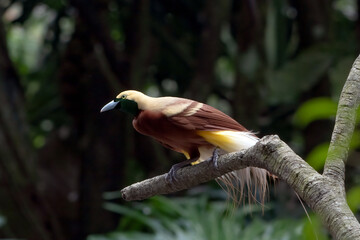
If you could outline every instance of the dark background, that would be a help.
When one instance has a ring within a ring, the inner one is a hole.
[[[246,127],[258,133],[260,137],[269,134],[277,134],[320,172],[331,135],[336,106],[342,86],[354,60],[359,53],[360,28],[359,11],[360,0],[291,0],[285,1],[271,0],[214,0],[210,1],[172,0],[1,0],[0,43],[0,237],[35,239],[121,239],[105,233],[112,232],[124,233],[130,230],[154,235],[154,231],[145,226],[146,219],[142,222],[124,210],[118,214],[104,205],[108,201],[128,209],[137,209],[135,205],[123,202],[115,192],[132,183],[168,171],[172,164],[182,160],[184,156],[170,152],[148,138],[142,136],[133,130],[130,117],[118,112],[99,114],[100,108],[123,90],[136,89],[153,96],[171,95],[190,98],[208,103],[231,115]],[[270,195],[267,210],[263,216],[249,216],[245,222],[249,227],[260,218],[276,231],[296,232],[288,223],[295,221],[301,236],[306,220],[302,208],[292,190],[280,181]],[[360,170],[357,152],[353,150],[347,168],[347,184],[349,203],[355,212],[359,214]],[[205,195],[209,204],[216,200],[226,201],[214,183],[197,188],[198,193],[184,192],[177,194],[179,198],[196,200]],[[261,239],[270,233],[253,231],[253,236],[243,239]],[[360,144],[360,135],[357,129],[351,149],[356,150]],[[277,229],[273,223],[279,218],[284,219],[284,225]],[[320,239],[327,239],[326,234],[319,234]],[[172,203],[174,197],[163,201]],[[170,222],[180,218],[172,216]],[[318,228],[316,221],[311,228]]]

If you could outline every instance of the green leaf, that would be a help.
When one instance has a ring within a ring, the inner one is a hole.
[[[116,213],[125,215],[134,219],[151,228],[152,230],[157,231],[163,231],[165,230],[162,225],[158,221],[135,210],[131,209],[128,207],[117,204],[111,203],[104,203],[104,208],[108,210]]]
[[[309,49],[305,52],[303,52],[293,60],[289,61],[280,68],[276,70],[268,68],[266,76],[267,88],[269,92],[268,101],[269,105],[275,105],[280,103],[285,104],[291,104],[299,98],[300,94],[306,91],[315,85],[328,69],[331,65],[332,59],[330,55],[320,50]]]
[[[313,167],[314,169],[318,171],[322,169],[324,166],[328,151],[329,146],[329,142],[327,142],[316,146],[316,147],[312,149],[312,150],[305,159],[307,163]]]
[[[208,196],[204,195],[200,195],[196,197],[168,198],[162,196],[152,198],[146,201],[131,204],[131,207],[110,203],[105,203],[105,208],[109,210],[123,215],[121,220],[126,219],[130,220],[129,225],[119,225],[116,231],[102,235],[91,235],[86,240],[130,240],[134,239],[155,240],[163,240],[172,239],[176,240],[203,239],[213,240],[222,239],[231,240],[240,239],[249,240],[257,239],[261,240],[280,239],[298,240],[301,236],[302,225],[302,221],[287,219],[279,219],[272,221],[268,221],[260,219],[261,211],[261,206],[252,206],[252,216],[250,221],[249,216],[248,205],[233,210],[230,214],[225,212],[228,206],[225,201],[210,201]],[[142,224],[142,227],[133,228],[134,224]]]
[[[265,48],[267,60],[271,68],[276,68],[282,65],[285,60],[286,55],[286,51],[288,43],[287,34],[287,25],[285,20],[285,16],[283,10],[286,6],[284,1],[279,0],[269,1],[266,18],[265,41]]]
[[[318,217],[312,214],[310,216],[311,221],[309,221],[309,219],[305,217],[303,221],[305,222],[303,232],[302,239],[307,240],[312,239],[323,240],[327,240],[328,238],[323,226],[321,222]]]
[[[109,192],[104,192],[102,195],[102,197],[106,200],[111,200],[123,198],[122,197],[121,191],[107,191]]]
[[[337,109],[337,105],[334,101],[329,98],[324,97],[320,97],[318,98],[314,98],[307,101],[301,105],[295,113],[294,116],[294,124],[298,126],[303,128],[305,127],[310,123],[317,120],[324,119],[328,119],[335,116],[336,114]]]
[[[353,212],[357,211],[360,207],[360,197],[359,199],[360,193],[360,186],[358,186],[351,188],[347,193],[347,202],[350,208]]]
[[[305,159],[308,164],[312,166],[317,171],[321,170],[324,166],[328,151],[329,146],[329,142],[325,142],[325,143],[320,144],[313,148],[311,152],[309,153]],[[355,149],[359,147],[360,147],[360,131],[356,130],[353,134],[350,145],[350,149]]]
[[[355,130],[352,137],[350,144],[350,149],[355,149],[360,147],[360,130]]]

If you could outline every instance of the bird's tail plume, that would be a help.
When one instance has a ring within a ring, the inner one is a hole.
[[[246,194],[249,203],[258,202],[263,206],[268,188],[268,178],[275,178],[267,170],[255,167],[248,167],[243,169],[237,170],[224,175],[216,180],[227,192],[232,201],[236,204],[242,203],[245,199]],[[227,153],[247,149],[255,145],[259,140],[252,132],[228,131],[199,131],[198,134],[205,138],[207,141],[220,148]]]
[[[218,178],[217,181],[225,190],[232,201],[236,205],[240,205],[241,203],[245,203],[245,199],[247,198],[249,204],[254,203],[259,203],[263,206],[266,199],[268,187],[268,180],[270,175],[267,170],[255,167],[248,167],[243,169],[237,170],[224,175]]]

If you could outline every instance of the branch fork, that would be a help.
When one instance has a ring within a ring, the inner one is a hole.
[[[133,184],[121,190],[122,196],[126,201],[142,200],[158,194],[166,194],[190,188],[219,177],[229,172],[250,166],[263,168],[289,184],[320,218],[331,234],[334,239],[360,239],[360,225],[346,203],[344,182],[345,176],[345,164],[347,160],[350,142],[356,124],[356,114],[360,99],[360,55],[354,62],[340,97],[334,128],[324,168],[324,173],[320,174],[295,153],[276,135],[265,136],[254,146],[244,151],[225,154],[219,157],[217,171],[210,161],[183,168],[177,171],[177,181],[171,184],[166,179],[165,174]]]

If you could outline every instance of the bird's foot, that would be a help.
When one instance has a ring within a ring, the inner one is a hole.
[[[166,177],[166,181],[172,184],[177,181],[176,175],[176,171],[180,168],[177,168],[175,167],[176,163],[175,165],[171,167],[171,168],[167,174]]]
[[[176,172],[181,168],[189,164],[193,161],[193,159],[189,159],[189,160],[184,161],[173,165],[170,170],[167,174],[166,177],[166,181],[172,184],[176,182],[178,180],[176,176]]]
[[[218,170],[218,165],[219,153],[220,149],[217,147],[216,147],[213,152],[213,155],[207,160],[213,163],[213,167],[217,170]]]

